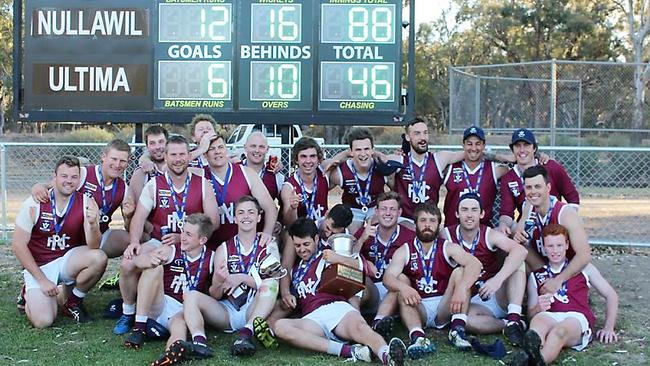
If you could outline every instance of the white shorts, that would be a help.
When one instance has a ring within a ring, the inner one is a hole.
[[[435,328],[440,329],[444,328],[448,323],[448,322],[441,324],[436,324],[436,319],[439,305],[443,297],[444,296],[434,296],[436,297],[423,298],[421,304],[425,310],[426,316],[426,321],[425,328],[429,328],[431,327]]]
[[[247,301],[238,311],[236,308],[229,300],[219,300],[218,302],[223,305],[227,312],[230,325],[230,328],[223,331],[230,333],[237,331],[242,328],[246,325],[247,317],[247,312],[248,308],[253,301],[252,297],[249,301]]]
[[[151,238],[151,239],[144,243],[142,243],[142,245],[146,244],[150,244],[151,245],[155,248],[159,248],[163,245],[161,241],[157,239],[153,238]]]
[[[351,208],[351,210],[353,214],[353,221],[361,222],[365,222],[366,220],[367,219],[373,216],[375,212],[375,207],[368,208],[367,212],[363,212],[362,209],[358,208]]]
[[[471,298],[470,303],[473,304],[481,305],[489,309],[492,313],[495,318],[500,319],[504,319],[507,315],[507,311],[505,310],[499,305],[495,295],[491,296],[487,301],[482,300],[482,298],[477,294]]]
[[[571,347],[573,349],[577,351],[581,351],[586,348],[592,339],[592,331],[586,318],[583,313],[577,312],[541,312],[536,316],[542,315],[550,318],[554,320],[558,323],[570,318],[574,318],[579,321],[581,327],[582,339],[580,343]]]
[[[162,309],[160,314],[156,319],[157,322],[166,328],[168,328],[169,322],[170,319],[177,314],[183,311],[183,304],[177,300],[170,296],[164,294],[164,302],[162,305]]]
[[[109,228],[101,235],[101,239],[99,249],[103,249],[108,238],[110,236],[114,229],[110,228]]]
[[[380,302],[384,300],[387,295],[389,291],[388,290],[383,283],[384,282],[374,282],[375,285],[377,289],[379,296]]]
[[[347,302],[341,301],[336,301],[319,307],[318,308],[302,317],[302,319],[309,319],[317,323],[322,329],[327,339],[332,340],[339,341],[339,338],[332,332],[341,321],[345,315],[346,315],[351,311],[359,312]]]
[[[48,280],[57,285],[61,283],[68,285],[74,284],[77,279],[72,278],[70,274],[66,273],[66,266],[69,259],[80,247],[75,247],[66,252],[63,256],[53,260],[46,264],[39,267]],[[37,280],[24,268],[23,274],[26,291],[35,288],[40,288]]]

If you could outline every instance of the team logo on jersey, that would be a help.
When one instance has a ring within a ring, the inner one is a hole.
[[[452,172],[453,176],[453,182],[456,183],[460,183],[463,179],[463,169],[461,168],[453,168]]]
[[[40,230],[45,232],[49,232],[51,227],[51,221],[43,220],[41,222],[40,228],[39,228]]]
[[[419,268],[418,261],[418,257],[417,253],[411,253],[410,258],[410,267],[411,271],[417,271]]]
[[[425,293],[426,294],[432,294],[436,292],[437,292],[436,285],[437,285],[437,281],[431,278],[430,283],[427,283],[426,279],[423,277],[417,281],[418,290]]]
[[[184,262],[182,258],[175,258],[171,263],[170,267],[172,271],[177,272],[184,272]]]
[[[239,256],[237,255],[230,255],[227,260],[229,271],[231,273],[239,273],[240,271],[240,266],[241,260]]]
[[[171,197],[171,190],[158,189],[158,195],[161,197]]]
[[[94,184],[89,182],[85,182],[84,186],[85,192],[86,193],[90,193],[91,195],[93,194],[89,192],[95,192],[97,189],[97,185]]]
[[[519,196],[520,194],[519,187],[517,182],[508,182],[508,186],[512,193],[515,198]]]
[[[159,206],[160,208],[165,209],[170,207],[170,201],[169,197],[160,197],[160,201]]]
[[[354,180],[347,180],[346,179],[345,184],[348,190],[351,194],[356,194],[357,192],[356,188],[356,184]]]

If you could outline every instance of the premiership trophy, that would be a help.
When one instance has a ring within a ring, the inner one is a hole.
[[[267,249],[268,255],[261,261],[259,271],[260,277],[264,279],[270,278],[271,279],[278,279],[282,278],[287,275],[288,271],[281,265],[280,258],[278,246],[276,241],[274,237],[267,245]]]
[[[319,290],[330,294],[343,296],[348,299],[365,288],[364,283],[364,276],[361,270],[341,264],[330,264],[323,272],[319,287]],[[347,234],[334,234],[327,241],[336,254],[348,257],[352,257],[352,249],[356,241],[354,236]]]

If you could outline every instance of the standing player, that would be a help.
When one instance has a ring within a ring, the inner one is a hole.
[[[541,164],[535,157],[538,147],[533,132],[524,128],[515,131],[512,136],[510,148],[516,158],[516,165],[500,179],[500,188],[501,200],[498,230],[510,235],[516,208],[522,215],[522,208],[524,201],[524,188],[523,173],[527,168]],[[579,205],[579,195],[575,186],[563,166],[553,160],[548,160],[544,166],[548,173],[548,178],[551,185],[551,194],[559,199],[563,199],[577,210]]]
[[[122,140],[116,139],[108,143],[101,152],[101,165],[90,165],[80,168],[80,176],[78,190],[93,198],[100,210],[99,215],[99,223],[102,234],[100,249],[104,250],[110,259],[121,255],[129,242],[127,230],[109,228],[114,212],[120,207],[125,221],[125,227],[129,228],[129,221],[135,209],[134,200],[128,195],[126,183],[121,177],[128,164],[130,153],[130,146]],[[45,203],[49,202],[48,187],[38,184],[33,187],[33,195],[38,202]]]
[[[215,250],[217,246],[235,236],[237,232],[237,226],[234,213],[236,201],[242,196],[251,195],[257,199],[263,210],[265,221],[264,233],[272,234],[277,218],[277,209],[258,174],[250,168],[239,164],[230,163],[228,159],[228,151],[223,136],[215,135],[210,141],[210,146],[206,154],[207,161],[209,165],[204,167],[202,172],[205,179],[210,182],[215,195],[220,217],[220,228],[215,230],[208,244],[210,250]]]
[[[470,305],[467,323],[467,329],[473,333],[484,334],[496,333],[502,330],[506,336],[513,344],[520,345],[524,334],[525,325],[521,319],[522,306],[526,280],[524,263],[527,253],[525,248],[503,234],[480,223],[480,219],[485,215],[480,197],[475,193],[466,193],[459,198],[456,214],[460,224],[444,228],[443,233],[447,240],[460,245],[464,250],[480,260],[483,266],[483,270],[473,290]],[[503,251],[507,255],[502,265],[499,257],[498,250]],[[507,312],[504,310],[507,303]]]
[[[544,247],[549,259],[544,266],[530,274],[528,281],[528,305],[530,321],[530,328],[526,333],[524,340],[524,351],[516,355],[511,365],[520,366],[530,365],[539,366],[553,362],[563,348],[570,347],[580,352],[591,342],[596,319],[589,305],[589,289],[592,285],[606,300],[606,316],[604,328],[595,334],[601,342],[608,343],[617,341],[615,326],[618,308],[618,296],[613,288],[594,266],[590,264],[581,272],[563,282],[560,289],[553,293],[542,293],[541,288],[545,282],[558,276],[568,264],[567,254],[569,243],[568,231],[562,225],[550,224],[543,229]]]
[[[169,138],[166,146],[165,159],[167,166],[167,173],[149,181],[145,186],[137,204],[136,212],[133,216],[130,229],[130,243],[124,253],[124,257],[121,264],[119,284],[123,302],[123,314],[112,331],[117,335],[127,333],[135,318],[135,305],[138,280],[141,271],[133,263],[134,256],[153,249],[162,245],[171,245],[180,241],[180,233],[186,216],[195,213],[205,213],[212,221],[214,227],[218,227],[217,209],[214,203],[214,194],[207,182],[203,178],[188,171],[189,155],[189,144],[185,138],[176,135]],[[146,220],[152,224],[151,240],[141,245],[140,241]]]
[[[379,194],[384,192],[385,178],[376,168],[376,163],[373,158],[374,154],[374,147],[373,136],[367,128],[355,127],[348,132],[347,139],[353,158],[344,160],[337,168],[331,171],[330,178],[332,185],[340,186],[343,191],[341,199],[342,203],[347,205],[351,208],[354,215],[353,223],[349,228],[351,232],[355,232],[363,226],[364,222],[374,214],[376,204],[375,199]]]
[[[189,128],[193,142],[197,145],[190,153],[190,161],[189,165],[192,167],[201,168],[207,167],[209,164],[205,155],[209,148],[211,140],[217,135],[216,130],[217,122],[210,114],[197,114],[192,119],[190,123]]]
[[[509,170],[508,166],[498,165],[484,156],[485,144],[486,140],[484,131],[479,127],[471,126],[464,131],[463,138],[463,160],[450,164],[444,179],[444,184],[447,190],[444,205],[445,226],[449,227],[459,223],[456,213],[459,199],[464,193],[476,193],[480,198],[482,207],[484,207],[484,214],[481,218],[481,225],[491,226],[493,207],[497,192],[497,180]]]
[[[450,343],[462,350],[472,349],[465,335],[465,328],[471,288],[479,277],[482,267],[481,262],[457,245],[439,237],[439,227],[441,220],[441,212],[432,202],[417,205],[414,212],[416,228],[416,238],[396,251],[384,275],[384,284],[389,291],[397,292],[400,299],[399,305],[402,321],[408,330],[411,343],[408,349],[409,356],[414,359],[420,358],[434,351],[433,344],[427,339],[423,328],[428,327],[443,328],[451,319],[451,329],[448,336]],[[397,278],[403,273],[411,283],[404,283]]]
[[[138,255],[133,259],[134,265],[142,271],[137,286],[137,303],[134,328],[125,340],[124,345],[129,348],[140,349],[145,342],[147,323],[148,319],[153,319],[163,327],[170,330],[171,335],[167,342],[167,347],[179,339],[184,340],[187,331],[183,318],[183,297],[190,291],[196,291],[207,292],[209,281],[213,271],[214,252],[207,249],[205,245],[212,231],[212,224],[208,215],[197,213],[187,215],[180,236],[180,242],[176,242],[171,245],[164,245],[152,251]]]
[[[246,157],[242,164],[250,168],[259,175],[273,201],[280,199],[280,192],[285,179],[284,175],[279,172],[275,173],[278,164],[277,157],[270,156],[268,164],[265,163],[269,149],[268,142],[265,135],[259,131],[255,131],[250,134],[247,139],[244,147]],[[277,161],[271,161],[272,159]]]
[[[295,319],[280,319],[275,322],[274,329],[277,336],[295,346],[315,351],[327,353],[355,361],[360,360],[371,362],[369,346],[383,364],[402,365],[406,346],[402,341],[394,337],[388,346],[381,336],[372,330],[357,311],[340,295],[333,295],[322,292],[318,288],[323,270],[329,265],[323,257],[323,253],[318,250],[318,231],[314,222],[306,218],[295,220],[288,230],[297,255],[301,260],[292,269],[292,295],[300,310],[301,318]],[[350,340],[361,343],[352,346],[342,343],[341,340]]]
[[[408,242],[412,242],[415,237],[415,233],[402,225],[398,224],[398,219],[401,215],[401,198],[396,192],[384,192],[379,195],[376,200],[377,207],[375,215],[379,224],[375,225],[368,223],[364,229],[360,229],[355,235],[358,239],[357,245],[360,253],[364,258],[372,263],[370,272],[374,275],[371,279],[379,294],[380,304],[376,315],[372,323],[372,328],[386,339],[391,332],[393,327],[392,315],[396,314],[398,303],[397,292],[389,292],[382,282],[385,271],[388,267],[395,251]]]
[[[217,249],[215,260],[215,271],[208,295],[195,291],[186,294],[185,301],[184,317],[194,342],[183,344],[198,357],[211,357],[212,351],[207,344],[204,321],[217,328],[232,332],[239,331],[239,336],[231,348],[231,354],[238,356],[255,354],[255,347],[251,340],[254,335],[268,347],[277,346],[277,341],[269,336],[267,332],[256,332],[254,328],[265,325],[265,319],[273,309],[278,291],[277,279],[263,278],[261,267],[263,261],[269,256],[278,256],[275,242],[261,243],[261,233],[257,233],[257,224],[261,218],[261,208],[255,197],[243,196],[237,202],[235,212],[238,231],[236,236]],[[262,328],[269,330],[267,326]]]
[[[440,152],[432,153],[428,152],[429,133],[426,121],[420,117],[416,117],[405,125],[406,132],[405,136],[410,145],[410,152],[404,156],[392,156],[387,159],[400,161],[406,168],[396,172],[394,179],[394,191],[400,195],[403,204],[402,209],[402,216],[410,221],[414,219],[414,209],[417,204],[427,202],[437,205],[439,197],[439,190],[443,182],[443,171],[449,164],[459,161],[463,158],[463,152]]]
[[[147,150],[152,163],[152,169],[145,169],[142,165],[134,170],[129,183],[129,190],[136,203],[139,199],[145,184],[150,180],[160,175],[163,175],[166,170],[165,157],[165,147],[169,135],[166,129],[158,125],[154,125],[147,128],[144,133],[144,137]]]
[[[285,181],[281,191],[282,207],[282,216],[284,224],[288,226],[299,217],[307,217],[316,221],[321,219],[328,210],[328,194],[330,183],[324,173],[325,169],[321,169],[321,162],[323,162],[323,151],[316,141],[309,137],[301,137],[294,145],[292,149],[292,161],[297,167],[296,172]]]
[[[92,321],[83,304],[86,294],[103,275],[107,262],[107,255],[99,249],[101,237],[98,219],[98,208],[95,202],[77,190],[80,178],[80,165],[77,158],[64,156],[55,164],[53,188],[49,190],[49,199],[47,203],[37,203],[31,196],[23,203],[16,219],[16,227],[12,242],[12,250],[23,267],[23,272],[25,287],[25,310],[28,318],[35,328],[44,328],[53,324],[57,314],[57,296],[59,292],[57,285],[63,283],[68,286],[74,285],[63,308],[63,313],[81,323]]]
[[[524,212],[531,212],[530,216],[519,218],[526,223],[518,227],[532,226],[532,238],[528,237],[526,232],[522,230],[516,232],[513,238],[522,244],[530,243],[527,264],[532,271],[538,269],[548,257],[543,246],[543,239],[541,234],[544,227],[552,223],[563,225],[568,230],[569,246],[567,257],[570,263],[557,276],[545,282],[541,288],[544,293],[554,293],[558,291],[563,283],[583,270],[587,264],[591,262],[591,251],[582,221],[574,209],[550,194],[551,186],[546,169],[540,165],[536,165],[525,170],[523,175],[524,179],[524,187],[527,200],[524,206]],[[531,205],[532,210],[527,209],[525,205]]]

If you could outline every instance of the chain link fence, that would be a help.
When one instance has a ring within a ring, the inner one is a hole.
[[[461,131],[471,124],[483,127],[487,131],[504,134],[523,126],[542,133],[542,143],[554,146],[590,145],[621,146],[637,146],[642,143],[650,147],[650,64],[637,64],[610,62],[592,62],[552,60],[511,64],[450,67],[449,74],[450,113],[449,133]]]
[[[540,148],[563,164],[578,187],[581,195],[580,214],[584,221],[592,244],[650,246],[649,234],[650,212],[650,148],[621,148],[565,147],[545,148]],[[0,191],[3,202],[0,206],[0,223],[6,237],[8,231],[12,230],[15,217],[23,200],[27,198],[33,184],[51,180],[54,165],[60,156],[66,154],[88,158],[89,163],[98,163],[104,144],[76,144],[0,143]],[[281,151],[281,159],[286,173],[290,173],[291,164],[289,160],[291,146],[287,145],[271,146]],[[129,179],[137,164],[137,158],[141,153],[142,145],[133,145],[133,156],[125,173],[125,178]],[[331,156],[348,147],[344,145],[323,145],[326,156]],[[432,146],[436,150],[458,150],[460,146]],[[376,146],[380,151],[391,152],[399,146]],[[334,194],[332,200],[336,202],[340,199]],[[494,147],[498,150],[508,147]]]

